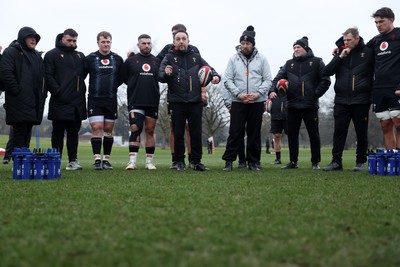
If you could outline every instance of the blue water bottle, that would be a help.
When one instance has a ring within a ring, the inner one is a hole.
[[[386,167],[385,157],[383,155],[381,156],[377,156],[377,175],[381,176],[385,175]]]
[[[53,149],[47,149],[46,153],[47,161],[47,179],[54,179],[56,178],[56,174],[55,157],[53,151]]]
[[[22,162],[21,175],[21,179],[27,180],[32,178],[32,153],[27,149],[22,148],[23,155],[22,156]]]
[[[387,161],[388,161],[387,168],[387,175],[391,176],[395,176],[396,175],[396,171],[397,167],[396,159],[393,155],[392,157],[389,157]]]
[[[378,174],[377,173],[377,156],[375,154],[371,154],[369,155],[368,156],[368,170],[369,174],[374,175]]]
[[[56,149],[54,153],[55,157],[55,165],[56,177],[54,178],[60,178],[61,176],[61,159],[60,154]]]
[[[36,179],[43,179],[44,177],[44,154],[39,152],[35,153],[34,152],[32,159],[33,157],[33,178]]]
[[[16,147],[12,153],[13,163],[13,179],[14,179],[18,180],[22,178],[21,176],[22,170],[22,162],[21,149]]]

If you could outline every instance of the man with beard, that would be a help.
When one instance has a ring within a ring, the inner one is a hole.
[[[204,171],[208,169],[201,163],[202,153],[202,116],[203,108],[201,84],[198,75],[199,69],[204,66],[208,66],[207,62],[189,46],[189,36],[187,32],[179,29],[174,35],[174,47],[172,51],[165,56],[161,63],[159,75],[159,82],[168,83],[168,100],[170,107],[172,124],[174,132],[174,145],[178,171],[183,171],[186,169],[185,160],[185,154],[184,136],[186,121],[187,119],[189,126],[191,149],[191,166],[194,171]],[[212,69],[212,79],[211,83],[215,84],[219,83],[220,78],[216,72]]]
[[[155,56],[151,54],[152,46],[151,38],[148,34],[143,34],[138,37],[138,43],[139,53],[128,58],[123,65],[123,73],[124,81],[127,85],[127,99],[129,115],[130,128],[131,132],[129,142],[129,162],[125,170],[133,170],[137,169],[137,159],[140,146],[140,136],[144,126],[146,138],[145,144],[146,158],[145,168],[149,170],[155,170],[156,168],[153,161],[155,149],[155,141],[154,132],[158,116],[158,111],[160,95],[158,81],[159,61]]]
[[[68,164],[65,170],[81,170],[82,168],[78,161],[77,157],[79,138],[78,134],[81,127],[82,120],[87,119],[86,108],[86,89],[84,69],[84,54],[76,50],[78,34],[74,29],[69,28],[62,33],[58,34],[56,38],[55,48],[46,53],[44,60],[46,69],[46,80],[51,96],[49,106],[48,119],[52,121],[52,133],[51,140],[53,148],[57,148],[62,156],[64,141],[64,135],[66,130],[66,144],[68,152]]]
[[[268,89],[270,87],[272,78],[268,61],[264,55],[260,54],[255,46],[255,32],[253,26],[248,26],[240,38],[240,46],[237,47],[237,53],[229,60],[225,74],[224,81],[225,88],[232,94],[232,103],[230,112],[231,118],[228,138],[225,151],[222,157],[225,162],[224,171],[232,171],[232,162],[236,160],[240,145],[246,133],[247,134],[246,157],[250,171],[260,171],[261,145],[261,134],[262,116],[264,112],[264,102],[266,101]]]

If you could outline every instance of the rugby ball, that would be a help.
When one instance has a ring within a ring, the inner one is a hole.
[[[198,72],[198,76],[201,84],[201,87],[204,87],[208,85],[212,79],[212,72],[210,67],[208,66],[204,66],[200,68]]]
[[[271,112],[272,104],[272,100],[268,98],[265,105],[266,110],[269,114]]]
[[[278,91],[281,90],[286,93],[288,89],[288,81],[285,79],[280,79],[278,82],[276,88],[277,86]]]

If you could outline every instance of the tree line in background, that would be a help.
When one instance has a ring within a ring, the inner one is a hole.
[[[216,85],[210,84],[207,88],[208,104],[203,111],[203,144],[206,145],[208,137],[213,137],[216,147],[225,145],[228,134],[229,124],[230,118],[228,109],[224,106],[224,102],[222,97],[223,83]],[[160,84],[160,88],[161,96],[160,101],[159,116],[156,128],[156,136],[157,146],[164,149],[169,147],[170,118],[168,113],[166,96],[167,92],[167,84]],[[333,100],[321,102],[321,107],[319,116],[320,122],[319,126],[322,146],[332,146],[334,118],[333,117]],[[130,132],[127,107],[126,102],[126,85],[122,85],[119,90],[118,98],[118,118],[115,124],[115,136],[121,136],[124,142],[128,141]],[[379,121],[370,110],[369,133],[369,138],[370,148],[383,147],[383,139]],[[263,116],[262,137],[262,141],[265,145],[266,140],[271,140],[272,136],[269,132],[270,128],[270,116],[266,111]],[[46,113],[40,128],[41,137],[51,137],[51,121],[47,120],[47,113]],[[346,149],[355,147],[356,138],[354,128],[351,123],[346,143]],[[9,128],[5,122],[5,112],[3,108],[0,108],[0,134],[8,134]],[[300,144],[304,147],[309,147],[308,135],[303,123],[299,135]],[[90,126],[87,121],[83,122],[80,134],[90,133]],[[284,136],[282,145],[287,147],[287,140]],[[0,104],[4,103],[4,94],[0,99]],[[3,148],[6,144],[0,144]]]

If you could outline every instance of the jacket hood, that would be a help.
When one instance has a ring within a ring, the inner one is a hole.
[[[341,37],[335,42],[336,46],[340,49],[340,51],[345,48],[343,37],[343,36]],[[364,46],[364,40],[360,35],[360,40],[358,45],[357,46],[357,47]]]
[[[17,39],[21,45],[25,45],[25,39],[29,36],[33,36],[36,40],[37,45],[41,38],[39,34],[37,34],[37,33],[33,28],[29,27],[24,27],[20,29],[18,33],[18,39]]]
[[[62,42],[63,34],[64,33],[60,33],[56,36],[55,43],[55,47],[56,47],[62,50],[67,52],[68,51],[73,51],[78,48],[76,47],[78,46],[73,47],[67,46]]]

